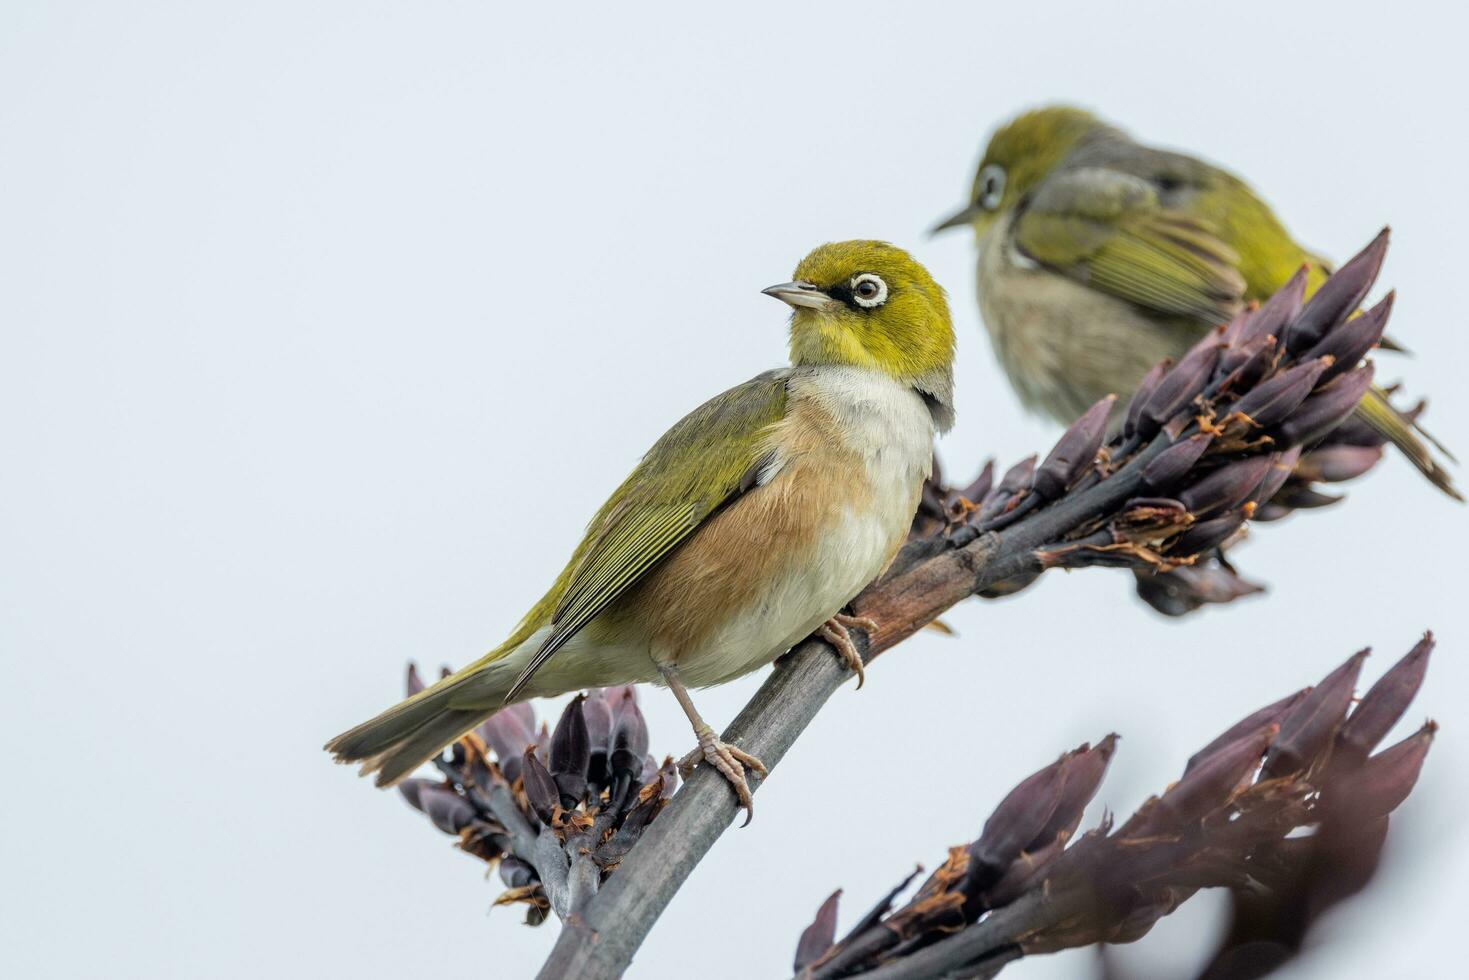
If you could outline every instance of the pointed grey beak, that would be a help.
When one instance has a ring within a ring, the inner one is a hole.
[[[971,204],[945,219],[930,229],[929,234],[933,235],[945,230],[970,224],[977,217],[982,213],[983,209],[977,204]]]
[[[817,309],[824,308],[835,302],[830,296],[820,290],[815,284],[804,281],[793,281],[776,285],[763,289],[762,293],[780,300],[795,308],[803,307]]]

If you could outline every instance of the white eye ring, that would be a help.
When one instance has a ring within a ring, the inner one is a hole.
[[[856,276],[850,281],[853,301],[860,307],[870,309],[882,305],[888,299],[888,288],[885,282],[877,275],[870,273],[864,273]],[[875,286],[875,292],[871,289]]]
[[[1003,199],[1007,176],[1004,168],[997,164],[991,164],[984,167],[979,173],[976,189],[977,193],[976,198],[978,204],[986,210],[992,211],[998,208]]]

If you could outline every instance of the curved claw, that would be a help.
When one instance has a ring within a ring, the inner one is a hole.
[[[817,635],[831,645],[848,667],[857,675],[858,681],[857,688],[860,689],[865,682],[864,664],[851,635],[851,629],[856,628],[861,629],[870,636],[878,630],[878,624],[870,618],[850,615],[838,612],[817,629]]]
[[[696,732],[700,746],[682,758],[677,765],[682,777],[687,778],[700,761],[706,762],[723,775],[737,796],[739,806],[746,810],[747,816],[742,826],[747,826],[753,817],[753,798],[745,775],[747,770],[752,771],[762,778],[768,774],[767,768],[758,758],[718,739],[710,728],[705,727]]]

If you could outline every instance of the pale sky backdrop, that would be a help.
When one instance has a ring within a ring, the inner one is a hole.
[[[403,661],[463,663],[498,641],[562,566],[585,520],[655,437],[705,397],[784,361],[785,310],[760,293],[821,241],[874,236],[910,246],[952,293],[959,332],[958,427],[941,445],[953,472],[1046,448],[1055,430],[1021,413],[979,332],[968,239],[923,234],[962,200],[987,131],[1020,108],[1063,98],[1093,107],[1150,140],[1203,153],[1253,178],[1303,240],[1340,259],[1390,221],[1395,235],[1383,282],[1400,290],[1392,330],[1419,353],[1381,366],[1432,397],[1431,427],[1469,451],[1465,270],[1465,12],[1450,4],[803,4],[85,3],[9,1],[0,19],[0,736],[11,757],[0,827],[0,958],[12,977],[528,976],[556,936],[489,905],[501,887],[400,801],[327,762],[321,743],[397,698]],[[1404,731],[1431,714],[1445,725],[1371,893],[1330,916],[1289,978],[1447,976],[1462,960],[1463,910],[1469,906],[1469,613],[1462,567],[1469,517],[1392,458],[1334,510],[1262,528],[1237,558],[1271,594],[1175,623],[1142,608],[1120,572],[1056,575],[1013,601],[967,604],[947,616],[959,638],[925,634],[880,660],[860,693],[843,687],[760,794],[754,825],[725,835],[650,936],[630,975],[713,979],[782,976],[809,915],[835,886],[847,889],[842,927],[909,869],[972,837],[1004,790],[1066,748],[1117,729],[1125,738],[1097,804],[1128,812],[1224,726],[1372,643],[1369,681],[1431,625],[1443,643]],[[1200,898],[1121,956],[1137,977],[1180,977],[1205,947],[1216,907]],[[671,696],[645,694],[655,750],[682,753],[692,737]],[[1005,973],[1020,980],[1085,976],[1087,953],[1025,961]],[[700,707],[718,726],[734,716],[760,675],[702,694]]]

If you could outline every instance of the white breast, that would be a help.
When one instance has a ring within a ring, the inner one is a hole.
[[[932,416],[921,396],[912,388],[879,371],[852,367],[824,367],[793,378],[790,387],[792,398],[809,398],[839,422],[847,449],[864,457],[868,473],[881,505],[903,502],[930,473],[933,449],[934,427]],[[912,516],[911,512],[901,516],[905,526]]]
[[[792,400],[810,399],[839,423],[843,446],[832,448],[861,457],[872,492],[869,506],[846,508],[816,540],[817,554],[774,581],[754,605],[737,613],[710,643],[709,651],[681,668],[687,680],[697,686],[720,683],[767,663],[803,639],[877,577],[908,532],[922,484],[931,469],[934,428],[931,414],[921,397],[912,389],[879,372],[856,368],[824,367],[796,376],[789,385]]]

